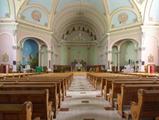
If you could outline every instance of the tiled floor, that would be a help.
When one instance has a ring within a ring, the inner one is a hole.
[[[106,107],[110,104],[101,97],[100,96],[100,91],[95,90],[89,83],[85,76],[75,76],[69,91],[67,91],[67,96],[69,97],[66,97],[64,102],[62,104],[62,109],[58,114],[56,120],[122,120],[122,118],[118,115],[117,111],[111,110],[105,110],[104,107]]]

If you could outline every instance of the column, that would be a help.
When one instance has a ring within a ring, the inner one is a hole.
[[[117,59],[118,61],[117,62],[118,72],[120,72],[120,50],[118,50]]]
[[[13,61],[13,72],[17,72],[17,68],[20,63],[20,61],[22,61],[20,58],[20,57],[22,53],[22,48],[21,48],[16,45],[13,46],[13,52],[14,50],[13,55],[14,53],[13,59],[14,63]],[[19,59],[18,60],[18,58],[19,58]]]
[[[107,58],[108,54],[109,53],[105,52],[105,68],[107,71],[108,65],[108,56]]]
[[[48,51],[48,64],[47,68],[48,66],[48,71],[52,71],[52,70],[51,67],[52,69],[51,65],[52,67],[51,60],[51,59],[53,52],[51,49],[48,49],[47,53]]]
[[[42,53],[41,49],[41,45],[39,45],[39,57],[38,55],[39,59],[39,66],[42,66],[42,62],[41,57]]]
[[[112,50],[110,50],[107,52],[108,56],[108,71],[112,71]]]
[[[67,63],[68,65],[72,63],[70,62],[74,62],[72,61],[71,60],[71,47],[68,47],[67,50],[67,54],[66,52],[67,56],[64,57],[67,57]]]
[[[141,61],[144,61],[145,65],[148,66],[155,66],[159,64],[158,60],[159,61],[158,45],[158,28],[153,26],[144,26],[142,27],[143,33],[142,42],[141,51],[142,49],[141,54]]]
[[[17,72],[17,55],[19,48],[17,44],[17,30],[13,30],[14,43],[13,44],[13,54],[12,52],[13,56],[13,72]]]

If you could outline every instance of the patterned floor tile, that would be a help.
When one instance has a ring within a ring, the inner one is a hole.
[[[69,111],[69,108],[60,108],[60,111],[65,111],[63,112]]]

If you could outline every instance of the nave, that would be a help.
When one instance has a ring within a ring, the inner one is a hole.
[[[116,110],[106,110],[106,108],[108,108],[110,104],[102,97],[101,98],[101,94],[100,90],[96,90],[90,83],[86,77],[85,75],[75,75],[71,85],[68,91],[67,90],[67,95],[63,103],[62,104],[60,112],[57,114],[57,118],[54,120],[122,120],[121,116],[118,114]]]

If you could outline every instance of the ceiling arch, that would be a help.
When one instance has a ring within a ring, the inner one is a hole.
[[[1,10],[0,14],[0,18],[10,17],[8,16],[10,16],[10,12],[9,3],[7,0],[4,1],[0,0],[0,12]]]
[[[51,0],[29,0],[28,3],[29,4],[33,5],[31,4],[37,4],[44,7],[49,11],[51,11],[53,3],[53,1]]]
[[[0,20],[7,20],[5,21],[10,20],[15,20],[16,18],[15,6],[15,2],[10,0],[0,0]]]
[[[59,0],[58,5],[57,3],[56,11],[59,12],[65,8],[65,6],[72,4],[80,4],[78,5],[85,4],[90,4],[91,5],[97,10],[101,13],[105,13],[105,9],[103,4],[103,0]]]
[[[78,24],[80,23],[82,26],[82,22],[83,23],[87,24],[84,26],[92,26],[94,30],[94,31],[98,31],[97,36],[99,39],[100,37],[98,36],[102,36],[107,31],[106,28],[107,25],[105,21],[105,16],[98,13],[98,11],[94,9],[91,5],[85,4],[81,6],[74,4],[75,5],[67,6],[67,9],[63,10],[58,14],[56,14],[53,26],[53,30],[57,36],[59,32],[63,34],[65,29],[69,27],[67,26],[71,27],[71,25]],[[63,35],[59,35],[58,38],[62,36]]]
[[[159,15],[157,11],[159,11],[159,5],[158,0],[153,0],[151,4],[151,7],[149,13],[149,17],[151,21],[154,21],[159,22]]]
[[[127,7],[128,7],[132,8],[133,6],[130,0],[117,0],[119,1],[115,0],[110,0],[106,1],[108,2],[109,13],[111,13],[116,10],[120,8]]]
[[[157,24],[159,24],[159,15],[157,14],[158,10],[158,5],[159,1],[157,0],[150,0],[152,1],[146,0],[0,0],[0,13],[0,19],[1,21],[8,20],[15,20],[16,22],[23,23],[34,26],[41,27],[52,32],[56,32],[57,31],[53,28],[57,26],[56,24],[61,15],[66,15],[60,18],[65,19],[67,21],[61,20],[58,22],[61,23],[60,29],[67,25],[72,24],[70,22],[78,23],[76,22],[79,17],[77,17],[77,13],[83,13],[86,15],[81,15],[82,18],[78,20],[87,24],[95,26],[95,28],[101,32],[102,30],[106,35],[106,32],[110,32],[114,30],[113,24],[118,23],[115,28],[117,30],[124,29],[122,28],[127,28],[132,27],[137,25],[141,25],[144,21],[146,18],[146,23],[150,23],[151,22]],[[121,20],[119,20],[119,18],[125,20],[123,19],[127,18],[127,24],[119,24]],[[37,17],[39,13],[37,12],[40,12],[41,16],[40,22],[39,23]],[[36,20],[32,20],[32,15],[34,11],[35,13],[35,19],[37,19],[37,22]],[[68,15],[65,14],[69,11],[72,12],[76,12],[76,14],[69,13]],[[120,14],[122,13],[126,13],[128,15],[124,15],[126,16]],[[133,21],[133,19],[137,21],[135,22],[131,22],[129,21]],[[28,16],[23,19],[25,17],[21,17],[19,16],[24,16]],[[24,10],[26,10],[25,15],[24,14]],[[70,19],[66,18],[70,16]],[[62,11],[67,11],[66,13]]]

